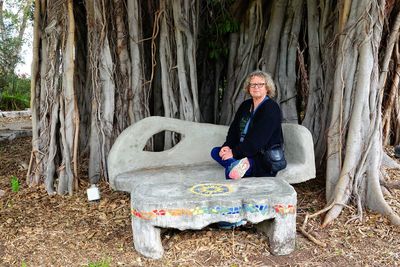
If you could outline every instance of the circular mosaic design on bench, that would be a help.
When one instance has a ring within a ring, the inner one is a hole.
[[[225,195],[229,194],[233,191],[232,190],[231,186],[223,184],[199,184],[189,188],[192,193],[201,195],[206,196],[212,196]]]

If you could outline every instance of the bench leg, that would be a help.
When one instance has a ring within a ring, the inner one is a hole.
[[[296,226],[296,214],[287,214],[285,215],[279,215],[275,218],[270,220],[263,221],[256,225],[256,229],[264,233],[268,236],[271,253],[275,255],[287,255],[291,253],[295,248]]]
[[[133,236],[134,246],[137,251],[147,257],[155,259],[160,259],[162,256],[164,251],[162,246],[161,239],[161,233],[160,229],[155,227],[149,223],[140,219],[136,219],[132,218],[132,222]]]

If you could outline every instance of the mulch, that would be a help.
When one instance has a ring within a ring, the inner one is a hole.
[[[129,204],[129,195],[121,192],[113,192],[105,182],[100,183],[101,197],[100,202],[88,203],[86,194],[87,184],[83,185],[73,196],[48,195],[43,186],[28,187],[25,182],[26,169],[30,154],[30,138],[26,137],[7,142],[0,142],[0,266],[87,266],[95,263],[99,266],[289,266],[293,265],[304,266],[364,266],[368,265],[381,266],[398,266],[400,262],[400,227],[391,225],[385,217],[371,212],[366,212],[363,222],[355,221],[347,222],[357,212],[353,207],[346,208],[334,224],[326,228],[320,228],[321,219],[317,218],[310,221],[307,227],[308,231],[320,241],[325,243],[327,247],[320,247],[298,232],[295,251],[287,256],[274,256],[270,254],[267,239],[263,234],[256,232],[251,224],[232,230],[222,230],[211,226],[199,231],[181,231],[169,229],[163,233],[162,240],[165,251],[164,257],[160,260],[147,259],[136,252],[133,246]],[[306,213],[313,213],[324,207],[325,199],[323,179],[316,179],[294,186],[298,194],[297,221],[297,228],[302,224]],[[400,213],[400,190],[393,190],[387,198],[394,209]],[[10,183],[12,175],[22,181],[19,192],[13,192]],[[400,179],[400,171],[390,170],[392,180]],[[81,181],[86,179],[84,165],[81,171]]]

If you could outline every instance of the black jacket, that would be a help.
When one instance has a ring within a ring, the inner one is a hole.
[[[240,142],[241,133],[250,115],[250,111],[252,106],[252,99],[245,100],[240,106],[237,111],[228,132],[226,141],[222,146],[228,146],[232,149],[233,157],[236,159],[240,159],[246,157],[254,158],[254,163],[252,176],[276,176],[262,164],[260,151],[265,148],[266,149],[270,148],[273,145],[281,143],[283,139],[282,134],[282,129],[281,125],[282,119],[282,114],[278,104],[276,102],[269,98],[258,107],[252,119],[243,142]]]

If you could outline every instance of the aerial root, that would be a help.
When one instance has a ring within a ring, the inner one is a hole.
[[[302,227],[300,227],[300,232],[307,238],[314,243],[320,246],[325,248],[327,246],[326,243],[320,241],[313,236],[309,233]]]
[[[382,165],[385,167],[392,169],[400,169],[400,165],[396,160],[391,158],[387,153],[383,152],[382,159]]]
[[[396,181],[394,182],[388,182],[382,183],[383,186],[388,189],[400,189],[400,181]]]
[[[321,214],[326,212],[332,208],[334,204],[334,202],[327,206],[321,210],[316,212],[316,213],[309,215],[311,214],[306,213],[305,218],[301,227],[300,228],[300,232],[307,238],[314,243],[320,246],[325,248],[327,245],[327,244],[319,240],[313,236],[306,230],[306,227],[309,219],[313,218]]]

